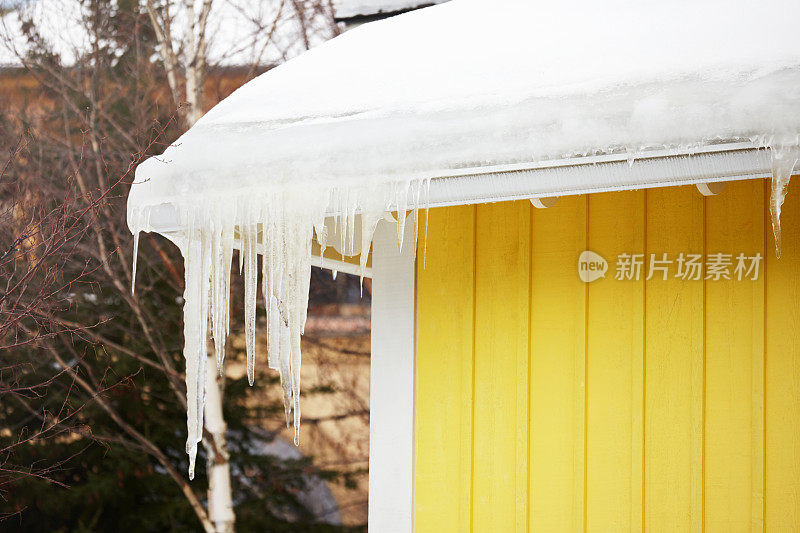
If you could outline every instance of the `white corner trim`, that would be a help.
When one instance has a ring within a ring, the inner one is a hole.
[[[370,389],[369,512],[369,531],[378,533],[413,532],[413,511],[415,418],[414,403],[415,351],[415,255],[414,225],[410,218],[405,229],[402,252],[398,251],[396,225],[385,221],[379,223],[373,239],[372,276],[372,309]]]

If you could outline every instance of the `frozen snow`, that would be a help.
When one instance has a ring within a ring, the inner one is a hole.
[[[700,151],[708,144],[739,140],[772,149],[776,172],[773,210],[777,237],[782,195],[796,157],[800,124],[800,41],[794,32],[800,11],[798,0],[730,1],[713,0],[660,2],[627,0],[555,2],[457,0],[357,28],[251,81],[213,109],[163,154],[140,165],[129,197],[128,218],[132,232],[153,230],[152,221],[167,203],[175,207],[177,227],[166,233],[181,247],[187,262],[185,299],[187,380],[190,395],[188,452],[194,453],[201,429],[206,320],[212,317],[212,333],[220,361],[228,328],[229,272],[233,246],[241,249],[244,262],[248,373],[252,377],[255,301],[258,284],[258,255],[262,255],[261,289],[268,307],[268,364],[281,374],[288,423],[291,417],[298,439],[300,340],[306,316],[312,240],[315,234],[324,247],[331,232],[339,236],[341,249],[349,249],[357,226],[361,229],[363,265],[375,225],[390,209],[402,214],[425,205],[428,180],[455,169],[612,153],[628,153],[631,160],[649,149],[677,147]],[[406,216],[399,216],[398,237]]]

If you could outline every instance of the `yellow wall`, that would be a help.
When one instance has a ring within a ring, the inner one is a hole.
[[[769,182],[757,180],[729,184],[720,196],[703,198],[693,186],[561,198],[554,208],[537,211],[527,201],[430,210],[426,251],[421,237],[417,265],[417,416],[415,516],[416,532],[509,531],[701,531],[800,531],[800,281],[800,191],[790,191],[784,209],[783,257],[775,258],[766,204]],[[614,281],[616,254],[622,253],[760,253],[766,258],[758,281]],[[588,248],[609,259],[608,278],[584,285],[577,276],[577,257]]]

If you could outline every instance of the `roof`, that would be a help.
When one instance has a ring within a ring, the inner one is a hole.
[[[287,418],[294,411],[295,443],[298,439],[301,341],[306,315],[314,236],[323,250],[330,240],[359,255],[365,266],[377,223],[396,212],[398,244],[402,248],[408,208],[539,196],[547,196],[743,177],[760,177],[772,161],[757,145],[800,144],[800,41],[793,30],[800,13],[798,0],[744,0],[731,7],[729,0],[625,0],[554,2],[496,1],[457,0],[362,25],[250,81],[210,111],[163,154],[139,165],[128,201],[128,224],[135,235],[153,229],[170,235],[180,246],[186,260],[184,311],[190,472],[201,436],[209,314],[220,358],[225,344],[232,249],[238,247],[243,258],[249,379],[253,377],[256,300],[259,265],[267,307],[269,366],[280,370]],[[789,177],[781,170],[776,189]],[[770,207],[779,209],[780,197]]]
[[[378,15],[387,15],[396,14],[416,9],[446,2],[448,0],[336,0],[333,4],[335,19],[340,20],[355,19],[372,17]]]
[[[793,36],[793,22],[800,14],[800,3],[792,0],[741,3],[731,10],[727,1],[677,2],[582,1],[566,4],[500,0],[488,12],[479,0],[458,0],[358,27],[251,81],[215,107],[161,156],[141,165],[130,198],[133,207],[168,202],[191,202],[206,195],[272,194],[279,189],[310,187],[323,191],[365,188],[459,174],[479,175],[483,169],[541,166],[542,162],[600,156],[636,159],[655,149],[695,153],[723,143],[751,143],[760,139],[795,138],[800,130],[800,41]],[[561,190],[557,183],[526,183],[526,193],[547,195],[642,186],[647,180],[635,176],[599,178]]]

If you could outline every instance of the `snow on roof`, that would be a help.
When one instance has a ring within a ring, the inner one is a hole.
[[[399,12],[442,3],[448,0],[336,0],[333,5],[335,15],[337,19],[345,19],[366,16],[395,13]]]
[[[133,204],[222,190],[230,194],[246,188],[270,189],[289,182],[323,183],[328,185],[428,178],[463,167],[513,163],[657,147],[696,146],[728,140],[747,140],[756,135],[800,133],[800,43],[793,30],[800,8],[796,0],[747,1],[732,8],[727,0],[652,2],[624,0],[547,3],[506,0],[494,2],[490,11],[481,0],[457,0],[356,28],[247,83],[214,108],[162,156],[140,165],[136,176],[149,182],[132,190]]]
[[[239,247],[244,261],[248,372],[252,378],[258,267],[266,297],[269,365],[281,373],[287,417],[293,409],[296,438],[299,421],[300,339],[305,323],[313,236],[323,247],[334,242],[366,259],[374,229],[390,210],[398,212],[398,237],[404,235],[405,211],[425,205],[432,181],[460,174],[467,182],[501,186],[511,170],[540,168],[546,171],[521,173],[531,196],[620,189],[676,182],[677,173],[692,174],[694,167],[719,178],[713,152],[719,143],[736,141],[753,148],[754,142],[798,144],[800,129],[800,42],[794,30],[800,15],[798,0],[682,0],[579,0],[558,2],[496,1],[457,0],[360,26],[250,81],[214,108],[162,155],[139,165],[128,201],[128,224],[135,235],[158,228],[180,245],[186,261],[185,325],[189,438],[186,445],[192,463],[201,437],[208,315],[219,357],[224,356],[232,250]],[[633,164],[659,150],[683,155],[653,182],[644,178],[665,169],[648,163],[649,175],[624,162],[626,152]],[[772,208],[779,211],[781,195],[796,157],[795,152],[781,162]],[[601,158],[623,154],[623,164],[609,167]],[[583,161],[578,172],[567,172],[561,161]],[[733,168],[737,154],[722,157]]]

